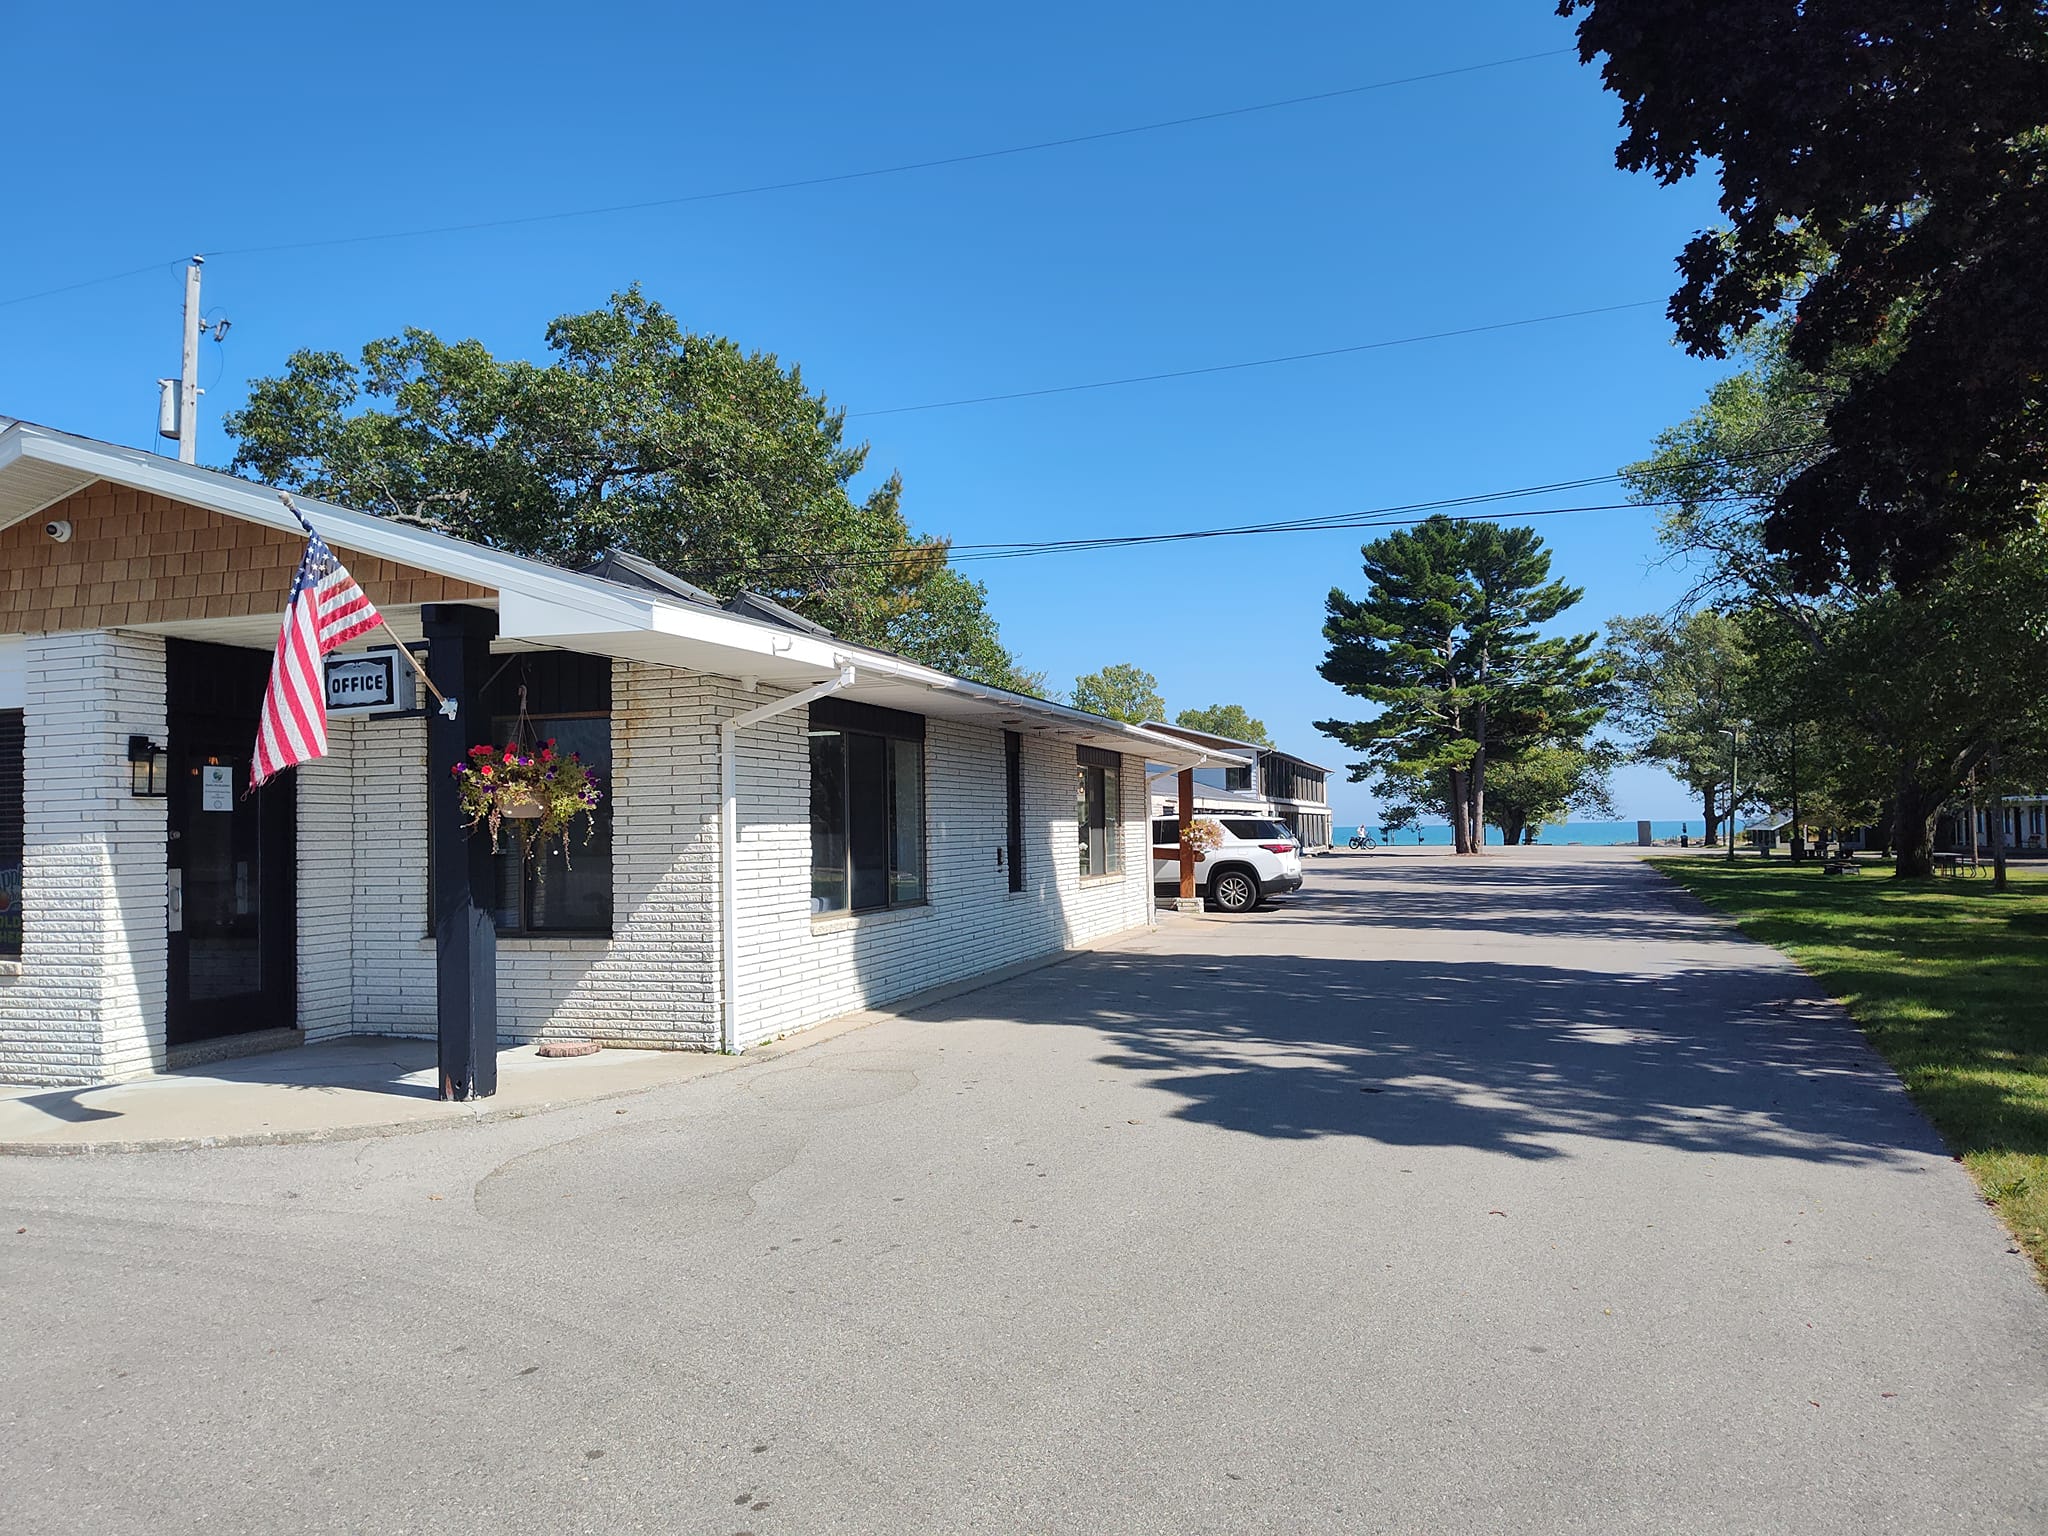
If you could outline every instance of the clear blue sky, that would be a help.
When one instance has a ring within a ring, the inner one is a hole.
[[[777,353],[850,411],[877,473],[901,470],[914,524],[967,542],[1149,531],[1319,515],[1609,472],[1694,406],[1714,373],[1675,349],[1659,307],[1298,364],[1031,400],[861,418],[891,407],[1287,354],[1666,296],[1683,238],[1714,219],[1710,182],[1665,189],[1613,169],[1618,104],[1568,55],[1296,107],[963,165],[632,213],[209,261],[205,302],[234,320],[224,346],[205,345],[202,462],[226,461],[218,417],[297,347],[353,349],[410,323],[531,357],[546,321],[637,279],[689,325]],[[12,149],[0,300],[159,260],[146,274],[0,309],[0,412],[130,444],[154,446],[155,378],[177,372],[182,255],[643,200],[867,169],[1175,118],[1567,46],[1548,0],[1487,0],[1451,7],[1041,6],[997,13],[970,7],[389,6],[40,7],[18,11],[0,131]],[[1133,660],[1156,673],[1171,708],[1242,701],[1293,751],[1336,765],[1343,753],[1310,723],[1358,707],[1319,679],[1321,603],[1331,583],[1357,585],[1358,532],[1324,532],[978,564],[1010,647],[1059,685],[1106,662]],[[1681,582],[1657,567],[1647,514],[1620,510],[1538,520],[1562,576],[1587,588],[1582,623],[1666,606]],[[1663,774],[1630,769],[1619,783],[1624,814],[1675,819],[1697,811]],[[1337,821],[1370,819],[1364,787],[1338,784]]]

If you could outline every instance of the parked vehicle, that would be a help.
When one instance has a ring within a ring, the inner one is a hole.
[[[1202,856],[1195,869],[1196,892],[1215,910],[1231,913],[1249,912],[1267,898],[1296,891],[1303,885],[1299,840],[1283,823],[1263,818],[1209,816],[1223,831],[1222,843]],[[1153,823],[1155,889],[1168,895],[1178,890],[1179,870],[1178,826],[1174,818],[1160,818]]]

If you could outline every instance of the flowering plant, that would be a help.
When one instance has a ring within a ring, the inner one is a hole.
[[[1222,844],[1224,837],[1223,829],[1217,821],[1209,818],[1194,818],[1189,824],[1183,837],[1198,861]]]
[[[566,861],[570,835],[577,817],[585,818],[583,841],[587,844],[595,828],[594,810],[603,797],[595,777],[574,752],[559,755],[551,738],[536,749],[481,744],[470,748],[465,760],[453,766],[467,828],[489,827],[493,853],[499,851],[502,828],[509,822],[525,858],[532,861],[543,846],[559,838]]]

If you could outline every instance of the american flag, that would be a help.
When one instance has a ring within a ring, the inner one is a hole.
[[[324,671],[322,657],[383,622],[376,609],[326,543],[307,524],[308,540],[289,598],[262,707],[251,777],[258,786],[284,769],[327,755]]]

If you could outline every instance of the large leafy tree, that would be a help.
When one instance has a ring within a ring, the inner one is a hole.
[[[1362,547],[1367,594],[1357,600],[1333,588],[1323,632],[1330,645],[1320,673],[1348,693],[1381,706],[1369,721],[1319,721],[1318,728],[1364,755],[1350,767],[1354,781],[1388,770],[1422,783],[1441,783],[1456,849],[1463,854],[1482,850],[1488,768],[1543,742],[1580,740],[1602,712],[1597,695],[1606,675],[1590,657],[1593,635],[1544,637],[1539,630],[1581,599],[1583,591],[1549,578],[1550,556],[1534,531],[1481,521],[1461,522],[1439,515]]]
[[[1110,664],[1096,672],[1077,677],[1071,697],[1074,707],[1134,724],[1164,719],[1166,707],[1159,693],[1157,679],[1153,674],[1129,663]]]
[[[1715,386],[1701,410],[1658,438],[1656,454],[1626,472],[1637,497],[1669,507],[1659,538],[1695,575],[1694,594],[1729,616],[1697,615],[1687,623],[1718,631],[1733,621],[1732,644],[1749,657],[1736,672],[1725,703],[1703,713],[1702,721],[1750,727],[1765,786],[1785,809],[1798,775],[1827,820],[1884,808],[1903,878],[1928,874],[1936,814],[1964,783],[1999,754],[2020,762],[2041,738],[2048,596],[2048,543],[2039,493],[2001,541],[1962,536],[1945,564],[1913,584],[1837,581],[1803,592],[1766,540],[1769,513],[1784,485],[1803,471],[1818,416],[1837,384],[1803,369],[1778,326],[1754,338],[1747,369]],[[1684,694],[1693,676],[1653,646],[1636,645],[1640,667],[1618,657],[1624,691],[1622,719],[1663,728],[1650,687]],[[1624,651],[1638,637],[1616,628]]]
[[[367,343],[354,361],[337,352],[295,352],[282,375],[254,381],[247,405],[224,420],[236,443],[233,471],[393,517],[420,521],[495,547],[575,566],[621,545],[726,599],[747,587],[778,600],[851,640],[893,647],[916,659],[1002,686],[1026,682],[1001,644],[981,586],[948,567],[945,541],[913,533],[901,509],[902,485],[894,475],[858,497],[851,486],[866,466],[867,446],[845,442],[843,414],[806,386],[799,369],[720,337],[692,334],[634,286],[593,312],[560,316],[546,328],[547,363],[497,359],[477,340],[450,342],[419,328]]]
[[[1663,767],[1700,798],[1707,842],[1715,841],[1723,813],[1734,814],[1722,793],[1729,783],[1732,732],[1742,729],[1745,719],[1742,685],[1748,655],[1737,622],[1709,608],[1674,621],[1656,614],[1610,620],[1603,657],[1612,674],[1612,721],[1629,743],[1635,760]]]
[[[1206,708],[1182,710],[1175,718],[1176,725],[1233,740],[1271,746],[1272,742],[1263,722],[1251,716],[1244,706],[1235,703],[1213,705]]]
[[[1970,541],[1993,542],[2025,528],[2048,472],[2048,198],[2048,6],[2029,0],[1560,0],[1560,15],[1579,14],[1579,51],[1624,103],[1619,165],[1675,183],[1708,163],[1719,177],[1726,227],[1697,234],[1679,257],[1681,284],[1669,307],[1681,341],[1697,355],[1718,357],[1767,317],[1792,308],[1791,355],[1811,376],[1839,374],[1842,390],[1825,404],[1826,446],[1773,490],[1764,529],[1771,548],[1788,554],[1795,585],[1818,592],[1843,576],[1868,589],[1891,575],[1914,585]]]

